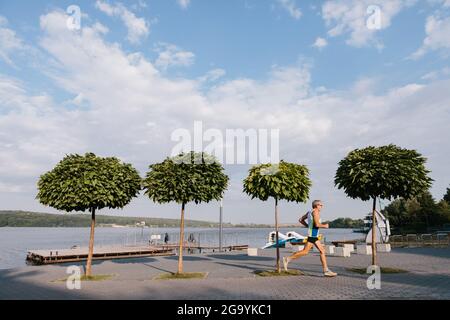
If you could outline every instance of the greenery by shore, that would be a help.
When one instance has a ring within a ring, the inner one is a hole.
[[[4,210],[0,210],[0,227],[89,227],[91,222],[91,218],[90,214],[54,214],[22,211]],[[102,227],[102,226],[109,227],[115,226],[119,227],[128,226],[138,226],[144,221],[146,226],[171,227],[179,227],[179,219],[155,218],[117,216],[97,215],[96,220],[97,226]],[[205,221],[189,220],[185,220],[186,227],[217,227],[219,223]],[[225,227],[233,226],[229,223],[224,223]]]
[[[0,210],[0,227],[90,227],[90,214],[54,214],[12,210]],[[120,216],[97,215],[96,224],[100,227],[119,227],[130,226],[134,227],[145,221],[145,226],[166,227],[179,227],[179,219],[134,217]],[[363,224],[363,220],[355,220],[348,218],[339,218],[329,222],[331,228],[360,228]],[[213,222],[193,220],[185,220],[186,227],[202,227],[206,228],[219,226],[218,222]],[[237,224],[225,223],[222,225],[226,228],[232,227],[237,228],[270,228],[274,226],[267,224]],[[299,227],[299,223],[290,225],[282,225],[285,227]]]

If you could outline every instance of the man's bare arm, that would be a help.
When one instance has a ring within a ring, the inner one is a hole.
[[[329,224],[322,224],[318,221],[320,221],[319,213],[317,212],[313,212],[313,216],[314,224],[316,228],[329,228]]]
[[[307,218],[307,214],[306,214],[302,216],[299,220],[300,223],[304,226],[308,228],[308,224],[305,222]]]

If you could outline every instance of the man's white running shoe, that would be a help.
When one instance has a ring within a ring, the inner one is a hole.
[[[283,257],[283,266],[285,271],[287,272],[288,270],[288,259],[287,257]]]
[[[337,276],[337,273],[333,272],[329,270],[328,270],[324,272],[324,276],[327,277],[333,277]]]

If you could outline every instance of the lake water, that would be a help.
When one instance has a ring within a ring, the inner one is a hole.
[[[25,266],[25,260],[28,250],[37,249],[67,249],[75,245],[82,246],[88,246],[90,228],[23,228],[1,227],[0,232],[0,269],[16,268]],[[155,235],[161,235],[162,242],[165,233],[169,233],[169,242],[177,242],[179,238],[179,228],[95,228],[95,246],[114,245],[136,245],[147,243]],[[252,247],[263,247],[268,240],[269,233],[274,230],[270,228],[223,228],[223,246],[230,245],[247,244]],[[193,237],[203,245],[219,245],[219,233],[217,228],[185,228],[186,239],[192,233]],[[326,241],[362,239],[364,235],[360,233],[355,233],[350,229],[321,229]],[[302,235],[306,235],[306,229],[300,228],[280,228],[280,232],[285,233],[289,231],[294,231]]]

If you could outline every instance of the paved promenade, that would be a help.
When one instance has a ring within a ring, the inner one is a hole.
[[[353,254],[350,258],[328,257],[330,268],[339,274],[336,278],[323,278],[321,270],[320,260],[317,251],[290,263],[289,268],[303,270],[307,275],[299,276],[273,277],[262,278],[254,275],[255,270],[266,270],[274,268],[275,260],[275,250],[259,250],[259,257],[248,257],[245,252],[234,252],[191,255],[184,255],[184,269],[188,272],[208,272],[207,279],[171,280],[154,280],[153,278],[165,272],[175,272],[177,267],[177,256],[120,260],[96,261],[93,267],[94,274],[115,274],[111,280],[88,282],[82,282],[80,290],[67,290],[65,282],[55,280],[67,278],[66,269],[68,265],[32,266],[16,269],[0,270],[0,299],[237,299],[298,299],[302,300],[315,299],[450,299],[450,249],[426,248],[398,248],[389,253],[379,253],[379,264],[385,267],[401,268],[410,272],[401,274],[382,274],[381,279],[381,290],[369,290],[366,285],[367,275],[362,275],[348,271],[347,268],[366,267],[371,263],[371,257]],[[288,254],[288,250],[282,249],[282,255]]]

